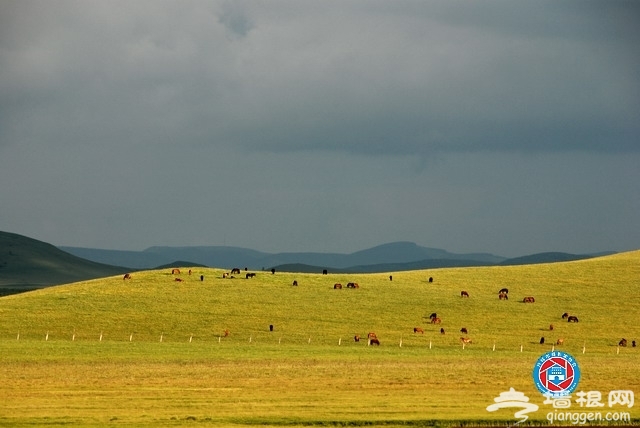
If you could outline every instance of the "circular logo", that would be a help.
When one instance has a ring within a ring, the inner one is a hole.
[[[544,395],[553,398],[558,398],[571,394],[576,388],[580,378],[580,371],[577,362],[574,357],[564,352],[559,352],[549,352],[541,356],[534,365],[533,374],[534,383],[539,391]]]

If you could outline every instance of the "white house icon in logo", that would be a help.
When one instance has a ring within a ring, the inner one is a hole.
[[[566,373],[566,369],[563,367],[557,365],[552,367],[551,367],[548,372],[548,381],[556,384],[565,381],[567,377]]]

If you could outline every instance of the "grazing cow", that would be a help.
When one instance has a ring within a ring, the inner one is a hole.
[[[441,334],[445,334],[445,332],[444,328],[441,328],[440,331]]]
[[[230,333],[228,329],[225,329],[223,333],[223,337],[228,337]]]
[[[464,334],[468,334],[468,332],[467,328],[463,327],[464,328],[461,328],[460,332]]]
[[[128,273],[126,273],[123,278],[123,280],[131,279],[131,275]]]
[[[472,340],[468,338],[462,337],[459,339],[461,340],[463,344],[471,344],[472,342]]]
[[[380,344],[380,343],[379,339],[375,338],[371,338],[370,340],[369,338],[369,345],[374,345],[379,346]]]
[[[176,268],[173,268],[171,273],[172,275],[175,274],[180,274],[180,269]]]
[[[499,300],[508,300],[508,294],[503,292],[499,293],[498,298],[499,296]]]
[[[542,336],[539,343],[542,344],[544,344],[545,340],[544,336],[543,338]]]
[[[468,299],[469,295],[467,291],[466,291],[461,291],[461,297],[467,297]]]
[[[234,268],[231,270],[231,274],[240,274],[240,269],[238,268]]]
[[[502,288],[499,292],[499,294],[502,293],[508,294],[508,292],[509,292],[507,288]]]
[[[433,324],[439,324],[441,323],[441,319],[437,317],[433,318],[431,320],[432,325]]]
[[[523,303],[533,303],[535,302],[535,298],[531,296],[528,296],[523,299]]]
[[[556,345],[562,345],[564,344],[564,340],[563,338],[559,338],[556,342]]]
[[[246,275],[246,279],[252,278],[256,276],[256,273],[247,273]]]
[[[292,284],[292,286],[298,286],[298,284],[297,280],[294,280]]]
[[[434,318],[437,318],[437,314],[435,312],[433,313],[428,317],[432,319]]]
[[[626,347],[627,345],[627,341],[624,337],[623,339],[621,339],[618,345],[622,347]]]
[[[336,283],[333,288],[336,289],[342,289],[342,284],[338,283]]]
[[[359,288],[359,287],[358,283],[348,283],[347,286],[347,288]]]
[[[180,278],[175,278],[175,281],[177,282],[181,282],[184,281]]]
[[[424,330],[423,329],[418,327],[414,327],[414,330],[413,328],[414,333],[419,333],[423,334],[424,332]]]
[[[575,316],[569,316],[567,319],[568,322],[577,322],[575,323],[579,322],[578,318]]]
[[[565,319],[569,317],[569,314],[566,312],[562,314],[562,319]]]
[[[377,336],[375,332],[369,332],[367,337],[369,338],[367,339],[377,338]]]
[[[433,277],[429,277],[429,278],[428,282],[431,283],[433,282]]]
[[[549,329],[551,332],[554,328],[553,324],[550,324]]]
[[[354,337],[354,341],[357,342],[359,342],[361,338],[359,335],[355,335]]]
[[[325,268],[322,273],[323,275],[327,275],[328,273],[328,272]]]

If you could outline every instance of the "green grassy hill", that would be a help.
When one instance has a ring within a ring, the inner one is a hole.
[[[456,424],[468,422],[483,424],[514,419],[512,411],[490,414],[485,409],[499,393],[514,387],[543,404],[530,379],[535,359],[553,347],[575,355],[582,367],[581,389],[603,391],[622,389],[640,392],[640,348],[618,348],[620,338],[640,342],[640,250],[587,260],[539,265],[440,269],[374,274],[318,274],[257,272],[256,277],[246,280],[244,272],[232,279],[223,277],[224,270],[192,267],[192,274],[172,275],[169,269],[133,273],[129,281],[116,276],[38,290],[0,298],[0,394],[10,398],[8,406],[0,410],[0,423],[59,421],[77,424],[100,425],[112,419],[138,425],[181,424],[194,420],[224,425],[369,424]],[[355,334],[365,336],[375,331],[382,345],[371,347],[353,340]],[[358,282],[360,288],[335,290],[334,283]],[[430,325],[428,316],[435,311],[442,320],[441,325]],[[565,312],[578,316],[579,323],[569,323],[560,316]],[[509,301],[498,300],[498,289],[509,288]],[[535,304],[522,303],[524,296],[535,296]],[[637,408],[628,409],[636,422],[640,417]],[[471,338],[473,342],[462,347],[460,336]],[[540,412],[531,419],[544,422],[545,413]],[[424,328],[424,334],[413,334],[413,327]],[[461,290],[468,291],[469,298],[460,297]],[[564,345],[551,345],[562,337]],[[92,393],[98,398],[87,405]]]
[[[0,295],[16,293],[58,284],[62,284],[89,279],[114,275],[126,272],[126,268],[105,265],[85,260],[64,252],[49,244],[13,233],[0,232]]]

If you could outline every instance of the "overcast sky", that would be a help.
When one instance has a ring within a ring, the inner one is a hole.
[[[155,245],[233,245],[271,252],[298,251],[351,252],[396,240],[458,252],[489,252],[507,257],[550,251],[579,253],[640,249],[640,1],[344,1],[130,1],[0,0],[0,230],[17,233],[57,245],[139,250]]]

